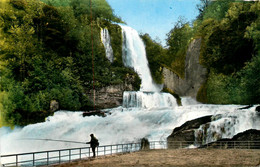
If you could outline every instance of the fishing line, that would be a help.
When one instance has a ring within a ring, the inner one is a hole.
[[[18,140],[33,140],[48,141],[63,142],[71,143],[86,144],[86,142],[71,141],[67,140],[62,140],[48,139],[44,139],[30,138],[23,138]]]

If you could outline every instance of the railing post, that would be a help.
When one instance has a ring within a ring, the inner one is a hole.
[[[99,150],[98,152],[98,146],[97,149],[97,157],[98,155]]]
[[[33,153],[33,166],[35,166],[35,153]]]
[[[90,147],[89,147],[88,151],[89,149],[88,153],[89,152],[88,154],[90,158]]]
[[[79,152],[80,155],[80,161],[81,159],[81,147],[79,151],[80,153]]]
[[[118,145],[116,145],[116,153],[118,153]]]
[[[16,155],[16,166],[18,166],[18,155]]]
[[[111,146],[111,156],[112,154],[112,144]]]
[[[71,162],[71,150],[69,148],[69,162]]]
[[[106,155],[106,147],[105,145],[103,149],[104,149],[103,152],[104,150],[104,155]]]
[[[47,150],[47,165],[49,165],[49,152]]]
[[[59,165],[61,162],[61,151],[59,149]]]

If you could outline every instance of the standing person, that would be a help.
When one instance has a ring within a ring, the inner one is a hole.
[[[96,155],[95,152],[95,148],[99,146],[99,143],[97,138],[92,134],[90,134],[91,139],[89,143],[88,141],[86,144],[90,144],[91,149],[92,147],[93,157],[97,156]]]

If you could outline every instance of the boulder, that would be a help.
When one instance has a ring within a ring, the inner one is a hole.
[[[255,110],[260,116],[260,106],[257,106],[255,109]]]
[[[84,117],[89,116],[98,116],[105,117],[106,115],[106,113],[100,110],[94,110],[92,111],[87,111],[83,112],[82,116]]]
[[[193,144],[195,140],[195,136],[194,134],[196,129],[197,129],[202,125],[211,122],[211,119],[212,115],[208,116],[206,116],[192,120],[186,122],[182,125],[180,127],[176,127],[173,131],[171,135],[167,137],[167,140],[168,148],[179,148],[181,144],[182,146],[187,145]],[[180,143],[181,141],[182,143]]]
[[[230,139],[221,139],[217,141],[201,146],[201,147],[206,148],[204,147],[211,148],[229,148],[248,149],[260,149],[260,130],[253,129],[249,129],[234,136]]]
[[[54,112],[58,110],[59,108],[59,102],[58,102],[55,100],[51,100],[50,105],[50,112]]]

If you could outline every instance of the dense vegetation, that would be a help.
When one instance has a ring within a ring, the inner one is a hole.
[[[231,0],[225,1],[217,1],[201,0],[201,3],[198,7],[200,14],[194,22],[192,27],[187,23],[181,19],[169,33],[167,41],[168,48],[168,52],[165,64],[173,71],[181,77],[184,75],[184,65],[187,47],[191,40],[195,38],[202,38],[201,54],[200,58],[201,64],[207,68],[209,72],[207,82],[201,88],[198,94],[197,99],[203,102],[221,104],[260,104],[260,86],[259,82],[260,78],[260,9],[260,2],[236,2]]]
[[[50,114],[49,107],[51,99],[59,102],[60,109],[73,110],[85,110],[92,107],[92,98],[88,94],[92,89],[93,85],[92,64],[92,40],[93,42],[93,50],[95,78],[95,88],[98,89],[104,86],[123,83],[127,80],[129,76],[136,75],[131,69],[124,68],[121,59],[121,46],[122,40],[120,26],[110,24],[111,21],[117,22],[121,22],[120,18],[114,15],[112,9],[105,0],[92,0],[92,11],[93,15],[91,15],[89,0],[6,0],[0,2],[0,47],[1,63],[0,98],[1,122],[4,120],[8,124],[24,125],[30,123],[41,121]],[[107,27],[111,33],[112,39],[112,45],[115,55],[115,60],[112,64],[106,59],[103,45],[100,40],[100,27]],[[135,82],[137,89],[139,84]]]
[[[145,35],[141,35],[141,37],[145,45],[146,52],[152,77],[153,77],[153,79],[156,83],[161,84],[163,83],[163,77],[162,73],[163,63],[162,57],[165,57],[166,51],[160,44],[150,38],[149,34],[143,34]]]

